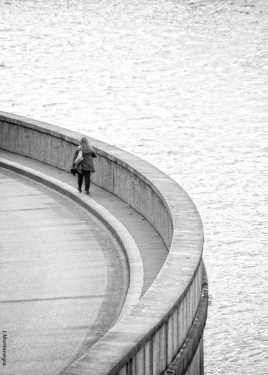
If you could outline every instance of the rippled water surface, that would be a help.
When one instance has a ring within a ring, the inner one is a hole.
[[[202,216],[206,235],[204,256],[208,271],[211,302],[205,337],[206,374],[268,375],[267,213],[268,95],[268,27],[268,5],[266,0],[91,0],[46,0],[0,0],[0,91],[1,110],[17,113],[84,132],[128,150],[146,159],[173,177],[187,190],[197,205]]]

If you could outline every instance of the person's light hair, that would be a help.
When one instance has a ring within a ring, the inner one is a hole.
[[[80,141],[81,148],[83,153],[93,152],[92,151],[92,149],[90,145],[89,141],[87,137],[83,136]]]

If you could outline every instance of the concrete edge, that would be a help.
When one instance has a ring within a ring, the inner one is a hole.
[[[195,354],[198,349],[200,342],[202,338],[204,328],[206,323],[208,310],[208,282],[206,269],[204,263],[202,262],[203,271],[202,288],[202,294],[193,323],[186,338],[184,342],[178,350],[172,361],[163,375],[174,375],[187,373],[187,371],[191,363],[191,359],[195,356]],[[204,371],[204,369],[201,370]]]
[[[8,169],[32,179],[49,187],[70,198],[95,216],[103,223],[122,248],[126,256],[127,263],[129,270],[129,284],[126,297],[122,308],[117,320],[118,323],[124,316],[130,312],[134,306],[138,303],[142,293],[144,275],[143,264],[139,249],[134,239],[124,225],[106,209],[95,201],[92,197],[88,196],[85,197],[78,194],[76,189],[54,178],[19,164],[0,157],[0,167]]]

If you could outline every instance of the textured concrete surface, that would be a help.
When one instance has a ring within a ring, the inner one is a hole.
[[[37,183],[12,172],[0,168],[0,193],[1,197],[0,214],[0,266],[0,329],[6,332],[5,348],[6,366],[1,366],[1,373],[10,375],[57,374],[71,361],[99,338],[111,325],[119,313],[125,296],[128,278],[124,255],[104,226],[91,215],[69,199]]]

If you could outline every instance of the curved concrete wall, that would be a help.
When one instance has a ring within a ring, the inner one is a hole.
[[[74,362],[65,373],[70,374],[126,374],[151,375],[165,373],[190,375],[203,373],[202,335],[207,313],[207,286],[204,267],[202,261],[203,233],[201,220],[194,204],[182,188],[167,176],[146,162],[130,154],[97,140],[92,140],[97,152],[96,168],[97,172],[94,176],[94,183],[116,195],[129,204],[145,217],[160,234],[169,250],[166,261],[154,282],[132,311],[117,322],[114,327],[81,358]],[[70,169],[73,153],[81,134],[76,133],[44,123],[0,112],[0,147],[9,151],[30,157],[67,171]]]

